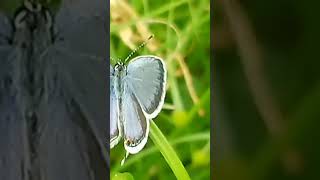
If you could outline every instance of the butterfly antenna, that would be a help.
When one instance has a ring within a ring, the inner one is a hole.
[[[146,45],[154,36],[155,35],[151,35],[147,40],[140,45],[130,53],[124,61],[125,64],[135,53]]]

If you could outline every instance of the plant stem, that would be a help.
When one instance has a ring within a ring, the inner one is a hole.
[[[175,175],[177,179],[186,180],[190,180],[190,177],[179,158],[173,148],[169,143],[161,131],[156,125],[153,121],[150,121],[150,136],[152,140],[157,147],[158,148],[170,167]]]

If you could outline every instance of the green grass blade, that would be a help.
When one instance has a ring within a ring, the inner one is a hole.
[[[177,178],[178,179],[184,180],[188,180],[191,178],[190,177],[182,163],[174,150],[160,130],[153,121],[150,121],[150,136],[152,140],[157,147],[158,148]]]

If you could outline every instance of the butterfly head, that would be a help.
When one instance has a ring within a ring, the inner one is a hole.
[[[120,62],[116,63],[115,68],[115,72],[119,73],[123,73],[126,72],[126,66],[123,62],[119,61]]]
[[[45,9],[41,4],[32,0],[25,0],[23,6],[16,14],[14,24],[17,29],[25,29],[27,28],[33,30],[37,28],[37,26],[44,26],[48,29],[51,29],[53,24],[53,19],[49,11],[50,10]]]

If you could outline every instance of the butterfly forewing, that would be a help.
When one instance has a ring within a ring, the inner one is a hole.
[[[105,16],[104,12],[98,11],[103,3],[103,7],[107,6],[106,2],[101,0],[88,1],[86,0],[77,1],[69,0],[64,0],[55,20],[55,26],[56,32],[53,44],[40,56],[42,61],[45,65],[45,80],[46,88],[44,93],[48,98],[44,100],[43,107],[40,112],[46,121],[47,126],[52,129],[43,129],[43,144],[44,152],[50,153],[50,157],[60,157],[58,158],[48,158],[46,163],[42,166],[48,168],[47,177],[53,177],[56,179],[64,179],[68,177],[72,179],[98,179],[107,175],[107,167],[108,160],[105,139],[108,135],[108,127],[106,105],[107,96],[105,93],[107,89],[106,83],[107,63],[104,59],[106,51],[106,47],[104,39],[106,35],[102,33],[105,22],[96,21],[96,19]],[[80,10],[80,9],[98,9],[94,13],[91,11]],[[68,161],[68,157],[72,157],[72,161]],[[42,154],[42,158],[45,159],[46,155]],[[93,38],[100,35],[100,39]],[[96,26],[89,25],[94,23]],[[90,26],[90,32],[87,30]],[[60,163],[66,164],[65,166]]]
[[[128,66],[127,71],[127,75],[124,80],[127,84],[129,88],[134,94],[142,108],[147,118],[151,119],[157,116],[161,109],[164,101],[165,93],[166,75],[166,71],[164,63],[162,59],[158,57],[152,56],[139,56],[131,61]]]
[[[60,79],[63,83],[64,90],[70,92],[69,96],[72,96],[75,102],[79,104],[80,109],[88,119],[90,127],[101,146],[101,150],[105,151],[105,138],[109,136],[108,131],[109,124],[106,120],[108,116],[106,106],[107,96],[105,92],[107,91],[106,76],[108,70],[105,68],[108,62],[104,59],[107,55],[106,47],[107,31],[105,26],[107,15],[107,2],[102,0],[63,0],[55,19],[56,40],[52,48],[47,51],[52,60],[52,64],[61,74]]]
[[[96,56],[103,57],[103,58],[107,57],[107,53],[106,49],[107,45],[108,33],[107,25],[108,21],[107,1],[103,0],[64,0],[58,13],[56,19],[56,27],[57,39],[63,42],[63,46],[68,47],[68,52],[74,52]]]
[[[79,111],[81,111],[87,119],[89,127],[87,127],[93,134],[103,150],[104,150],[105,139],[108,135],[106,127],[108,127],[108,122],[105,120],[108,116],[106,109],[106,104],[107,96],[105,92],[107,88],[105,83],[100,83],[106,80],[105,74],[107,73],[106,67],[106,62],[79,55],[67,53],[53,48],[49,50],[48,54],[43,58],[47,60],[49,67],[47,73],[47,84],[53,84],[60,83],[63,88],[59,89],[54,85],[50,88],[48,88],[49,92],[62,91],[72,100],[79,106]],[[64,60],[68,59],[68,61]]]

